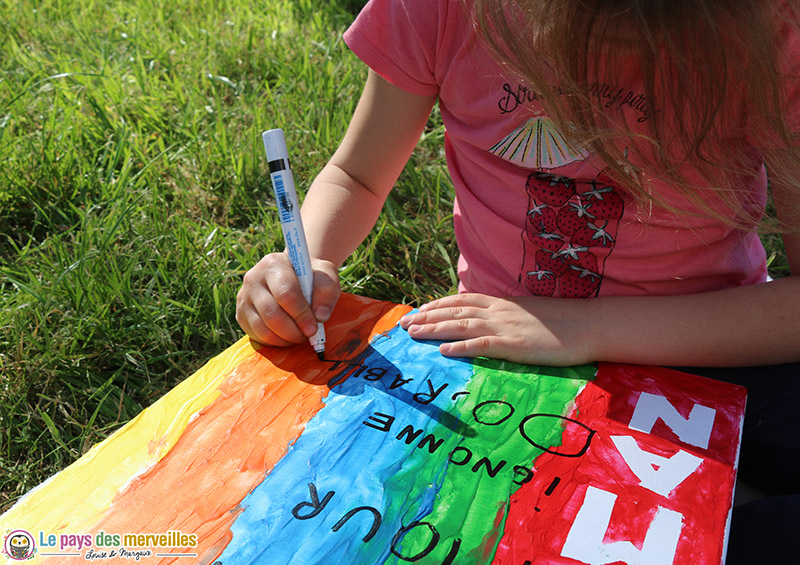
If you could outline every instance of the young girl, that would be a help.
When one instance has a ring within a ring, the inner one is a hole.
[[[370,68],[365,88],[342,144],[308,190],[301,212],[315,268],[313,305],[306,304],[285,253],[268,254],[245,275],[237,306],[237,321],[254,340],[276,347],[301,342],[330,316],[339,294],[337,270],[369,232],[418,139],[436,100],[446,128],[446,156],[456,193],[454,220],[459,250],[460,293],[428,303],[401,322],[414,338],[442,340],[441,353],[450,356],[489,356],[530,364],[569,365],[600,361],[681,366],[770,368],[726,370],[719,374],[750,387],[744,441],[767,446],[749,463],[743,446],[741,474],[749,465],[781,493],[795,493],[799,445],[794,392],[800,391],[800,201],[800,149],[796,143],[800,111],[800,39],[795,2],[751,0],[506,0],[371,0],[344,37],[348,45]],[[758,235],[767,198],[767,173],[793,276],[767,283],[766,260]],[[771,417],[750,416],[763,408]]]

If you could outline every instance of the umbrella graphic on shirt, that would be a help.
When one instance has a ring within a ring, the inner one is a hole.
[[[490,152],[501,158],[522,166],[541,169],[547,169],[554,168],[585,159],[589,155],[585,150],[573,148],[569,145],[550,119],[543,117],[538,117],[530,119],[501,140],[491,148]]]

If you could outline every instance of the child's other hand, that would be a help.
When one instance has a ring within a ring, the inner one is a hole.
[[[318,322],[324,322],[328,320],[341,292],[337,267],[329,261],[312,259],[312,268],[314,272],[314,286],[312,296],[313,308],[309,306],[301,291],[294,269],[285,253],[271,253],[263,258],[245,274],[242,286],[237,295],[236,318],[242,329],[255,341],[271,346],[286,346],[302,342],[315,334]]]
[[[503,359],[520,363],[559,366],[576,365],[594,361],[593,334],[596,330],[593,300],[526,297],[499,298],[481,294],[459,294],[436,300],[422,306],[419,312],[401,318],[400,324],[412,338],[445,341],[440,347],[442,355],[454,357],[471,357],[482,356]]]

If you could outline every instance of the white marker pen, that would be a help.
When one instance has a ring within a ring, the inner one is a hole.
[[[299,204],[292,172],[290,167],[283,129],[272,129],[262,133],[262,137],[267,157],[281,225],[289,258],[299,280],[302,292],[308,303],[312,304],[313,275],[308,247],[302,223]],[[325,341],[325,333],[323,324],[318,322],[317,333],[308,340],[320,359],[324,361]]]

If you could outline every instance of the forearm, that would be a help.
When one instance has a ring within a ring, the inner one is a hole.
[[[385,198],[372,192],[333,163],[329,163],[320,173],[309,190],[303,204],[301,211],[310,253],[312,257],[327,260],[339,266],[346,260],[371,231],[379,214]]]
[[[771,283],[701,294],[670,297],[606,297],[590,299],[569,299],[530,296],[507,298],[468,293],[448,296],[423,305],[419,312],[402,318],[401,324],[413,338],[441,341],[440,351],[445,355],[457,357],[487,356],[527,364],[564,366],[603,361],[651,365],[695,366],[736,366],[763,365],[800,361],[800,302],[795,298],[800,290],[800,276]]]
[[[699,294],[670,297],[606,297],[593,300],[589,307],[596,325],[593,337],[596,360],[648,364],[687,366],[748,366],[800,361],[800,277],[795,276],[764,284]]]
[[[418,96],[404,92],[370,71],[364,91],[342,142],[328,164],[320,173],[310,188],[302,207],[302,215],[312,257],[326,259],[339,266],[352,253],[368,234],[377,219],[384,201],[394,185],[418,141],[435,101],[435,96]]]

